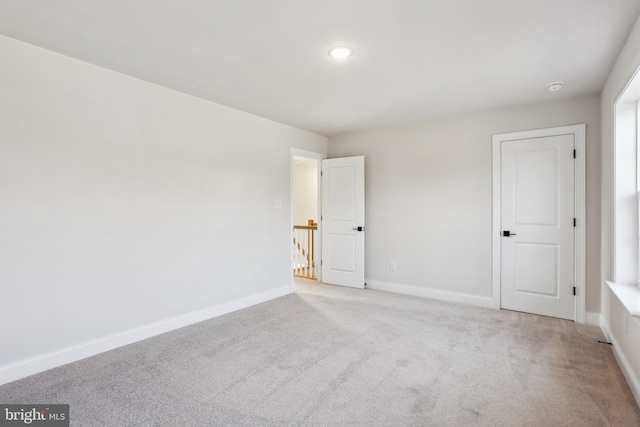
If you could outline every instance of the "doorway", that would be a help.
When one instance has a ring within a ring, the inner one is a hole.
[[[321,183],[320,179],[321,161],[327,157],[323,154],[292,148],[290,159],[290,230],[291,234],[290,238],[291,246],[290,256],[291,286],[294,287],[294,281],[303,281],[308,284],[317,281],[321,281],[320,256],[322,247],[321,236],[320,212],[321,208]]]
[[[577,125],[549,129],[493,135],[493,296],[495,307],[585,322],[585,281],[584,277],[585,235],[585,125]]]
[[[294,156],[293,175],[293,265],[293,273],[295,277],[313,280],[317,280],[319,261],[319,254],[316,243],[319,239],[318,230],[318,161],[304,157]]]
[[[365,230],[364,175],[364,156],[355,156],[326,160],[327,155],[291,148],[290,163],[290,254],[291,288],[295,290],[295,278],[300,277],[304,280],[312,279],[322,283],[324,277],[327,283],[349,287],[364,288],[364,234]],[[313,196],[313,186],[317,190]],[[314,214],[316,217],[306,218]]]

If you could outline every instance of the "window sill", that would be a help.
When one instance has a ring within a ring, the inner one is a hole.
[[[633,317],[640,319],[640,287],[631,285],[624,285],[606,281],[606,282],[609,287]]]

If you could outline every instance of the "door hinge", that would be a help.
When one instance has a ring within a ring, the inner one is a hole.
[[[575,297],[576,293],[576,288],[574,285],[573,290],[573,294]]]
[[[573,153],[573,157],[574,159],[577,158],[577,152],[574,148]]]
[[[321,171],[321,176],[323,176],[323,171]]]
[[[577,222],[576,218],[573,218],[573,226],[575,227],[577,226]]]
[[[323,265],[323,261],[321,259],[321,267]]]

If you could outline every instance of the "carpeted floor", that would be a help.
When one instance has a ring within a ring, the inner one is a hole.
[[[640,413],[608,346],[597,342],[602,336],[598,328],[545,317],[452,304],[370,290],[356,290],[305,282],[298,284],[296,294],[133,344],[0,387],[0,403],[69,403],[72,426],[502,426],[640,426]]]

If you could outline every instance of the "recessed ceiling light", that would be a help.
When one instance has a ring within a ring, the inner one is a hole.
[[[555,83],[551,83],[546,86],[547,88],[550,92],[553,92],[561,90],[564,84],[564,82],[553,82]]]
[[[328,54],[333,58],[338,59],[343,59],[348,57],[352,55],[353,51],[353,49],[349,47],[343,46],[339,46],[341,47],[335,47],[329,50]]]

